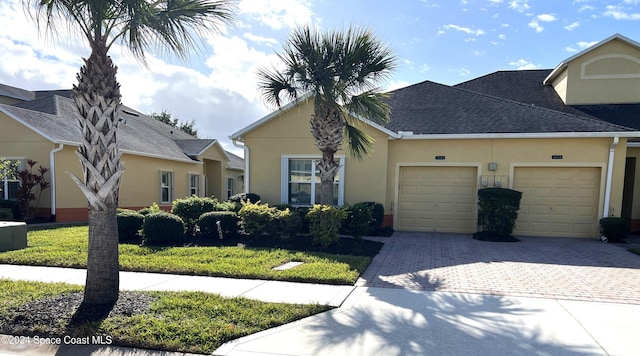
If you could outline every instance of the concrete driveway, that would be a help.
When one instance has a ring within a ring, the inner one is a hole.
[[[374,260],[358,282],[358,286],[377,287],[490,295],[528,297],[635,304],[640,304],[640,257],[627,251],[628,244],[606,244],[594,239],[551,238],[543,237],[519,237],[521,242],[508,243],[486,242],[472,239],[469,235],[436,233],[396,232],[393,237],[386,240],[382,251]]]

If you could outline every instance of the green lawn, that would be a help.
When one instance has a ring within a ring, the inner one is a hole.
[[[71,322],[77,306],[71,306],[68,300],[81,300],[81,287],[72,285],[0,280],[0,333],[29,336],[32,344],[35,338],[72,337],[77,340],[95,335],[103,336],[103,341],[109,344],[153,349],[210,354],[227,341],[290,322],[331,309],[330,307],[314,305],[295,305],[276,303],[267,303],[240,298],[225,298],[212,294],[193,292],[124,292],[130,295],[121,295],[119,302],[129,311],[116,313],[100,320],[92,322]],[[134,305],[127,309],[127,303]],[[117,304],[114,310],[122,308]]]
[[[366,256],[359,256],[312,251],[302,252],[282,248],[252,247],[248,244],[237,246],[237,242],[244,242],[238,238],[233,246],[179,247],[147,247],[129,244],[120,244],[120,260],[121,270],[242,278],[248,278],[348,285],[353,284],[370,263],[377,250]],[[85,225],[30,231],[28,235],[28,245],[26,249],[0,253],[0,263],[55,266],[81,268],[86,267],[88,229]],[[305,263],[301,266],[283,271],[274,271],[272,268],[290,261],[300,261]]]

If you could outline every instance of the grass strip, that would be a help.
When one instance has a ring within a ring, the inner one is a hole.
[[[225,342],[329,310],[331,307],[316,305],[299,305],[261,302],[242,298],[225,298],[218,295],[199,292],[121,292],[119,303],[107,317],[98,321],[70,322],[82,297],[81,288],[73,285],[4,280],[0,279],[0,298],[4,301],[0,306],[0,333],[29,336],[33,340],[36,335],[40,338],[65,337],[93,343],[92,336],[99,336],[104,344],[172,351],[211,354]]]
[[[360,256],[312,251],[295,251],[282,248],[252,247],[247,245],[223,246],[159,247],[149,247],[130,244],[119,244],[119,254],[121,270],[239,278],[247,278],[344,285],[352,285],[371,262],[372,256]],[[28,232],[28,245],[26,249],[0,253],[0,263],[81,268],[86,268],[88,229],[85,225],[32,231]],[[283,271],[273,271],[274,267],[293,261],[305,262],[301,266]],[[373,256],[378,251],[374,249]]]

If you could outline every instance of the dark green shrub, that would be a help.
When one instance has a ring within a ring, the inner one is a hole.
[[[174,200],[171,212],[181,218],[185,223],[187,230],[187,235],[191,236],[194,233],[197,222],[200,216],[205,213],[213,211],[217,203],[217,200],[207,197],[199,197],[194,195],[190,197],[182,199]]]
[[[201,215],[198,221],[199,232],[204,236],[216,238],[220,238],[217,227],[217,223],[219,220],[224,239],[225,238],[229,238],[237,236],[239,225],[239,219],[236,213],[229,211],[213,211]]]
[[[0,208],[0,221],[10,221],[14,220],[13,216],[14,216],[13,212],[11,209],[7,208]]]
[[[312,207],[308,212],[308,216],[310,223],[310,233],[313,235],[314,243],[319,245],[324,248],[338,241],[339,237],[339,232],[342,220],[346,219],[347,213],[342,209],[337,207],[317,204]]]
[[[521,192],[505,188],[485,188],[478,190],[479,205],[478,218],[478,224],[483,231],[495,236],[502,237],[510,236],[513,231],[518,214],[522,194]]]
[[[385,226],[383,227],[381,227],[375,228],[371,234],[371,236],[380,236],[389,237],[393,235],[394,231],[393,227]]]
[[[129,241],[139,239],[139,231],[142,229],[145,218],[145,216],[135,211],[131,210],[122,209],[122,211],[119,211],[116,216],[117,218],[119,241]]]
[[[275,219],[277,223],[272,225],[277,225],[277,231],[274,233],[282,237],[294,238],[302,232],[303,224],[303,219],[296,211],[286,208],[282,210],[277,210],[276,217]]]
[[[277,209],[268,206],[268,204],[263,204],[247,202],[243,202],[242,207],[238,213],[241,222],[241,226],[245,233],[252,235],[260,235],[265,232],[273,232],[266,229],[271,226],[276,218],[277,213]]]
[[[373,223],[373,213],[374,205],[366,203],[357,203],[346,208],[347,216],[343,221],[341,232],[354,238],[359,239],[363,236],[370,234],[373,229],[372,225]]]
[[[149,245],[159,245],[180,242],[185,238],[185,225],[181,218],[173,214],[164,212],[159,213],[152,213],[145,216],[142,232],[143,240],[144,244]]]
[[[291,209],[292,213],[293,213],[300,218],[301,226],[301,228],[300,233],[304,234],[308,234],[310,231],[310,222],[308,217],[308,213],[311,209],[308,207],[295,207]]]
[[[17,202],[18,201],[8,200],[4,200],[0,199],[0,208],[6,208],[11,210],[13,214],[13,219],[11,220],[20,220],[22,216],[21,213],[19,206]]]
[[[240,209],[242,206],[242,204],[236,202],[227,201],[223,202],[218,202],[214,207],[214,211],[229,211],[237,213]]]
[[[606,237],[611,242],[618,242],[625,241],[627,237],[631,230],[630,222],[624,218],[616,217],[608,217],[600,219],[600,234]]]
[[[236,203],[240,203],[247,200],[252,203],[256,203],[260,201],[260,197],[258,194],[252,193],[242,193],[231,196],[228,200],[228,201]]]
[[[382,204],[374,202],[365,202],[361,204],[364,204],[372,206],[372,218],[371,225],[374,229],[380,227],[381,227],[384,222],[384,207]]]

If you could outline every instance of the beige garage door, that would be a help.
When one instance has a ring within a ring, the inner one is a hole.
[[[524,235],[575,237],[596,237],[598,233],[598,212],[600,192],[600,168],[570,167],[552,167],[515,168],[513,189],[523,192],[520,209],[514,233]]]
[[[397,230],[410,231],[475,232],[475,227],[477,168],[473,167],[400,167],[398,207],[397,212]]]

